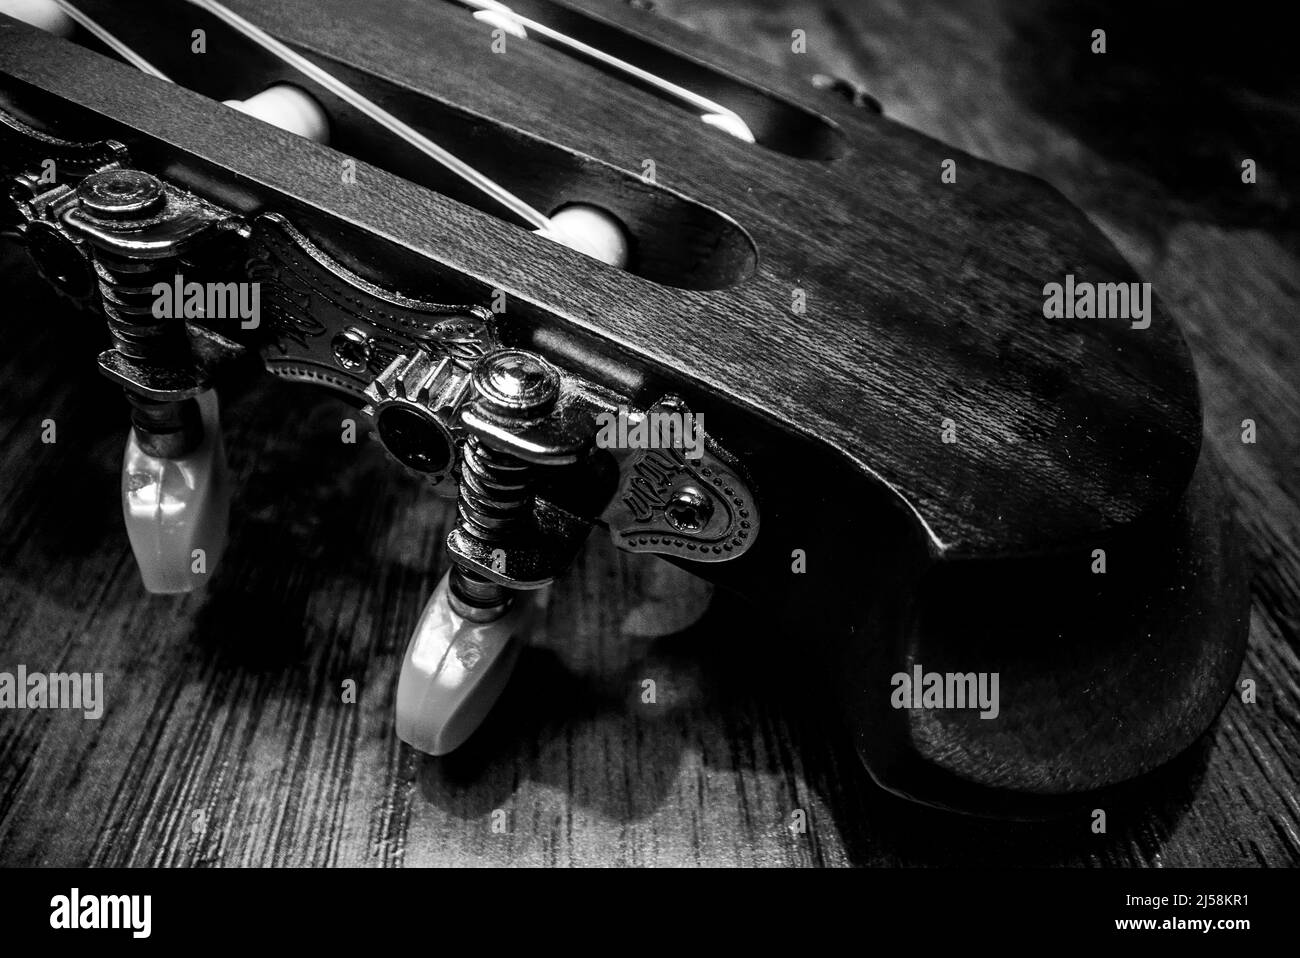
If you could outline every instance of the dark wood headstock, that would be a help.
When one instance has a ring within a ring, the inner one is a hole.
[[[428,319],[437,304],[496,312],[500,345],[535,350],[597,397],[620,397],[645,410],[669,394],[700,415],[762,510],[762,531],[730,562],[673,561],[782,609],[788,636],[828,673],[859,736],[867,767],[885,786],[933,803],[991,813],[1030,814],[1023,795],[1055,800],[1119,783],[1170,759],[1212,722],[1236,674],[1244,641],[1244,595],[1212,463],[1202,460],[1197,380],[1180,329],[1156,299],[1146,319],[1045,317],[1046,283],[1132,284],[1141,280],[1094,224],[1043,181],[974,158],[645,12],[593,0],[522,0],[514,9],[705,95],[743,117],[758,142],[735,139],[649,89],[541,43],[505,37],[506,53],[493,53],[491,33],[454,2],[384,0],[382,11],[336,0],[229,3],[230,7],[547,213],[571,203],[591,203],[618,218],[632,239],[627,268],[615,268],[535,235],[498,206],[202,11],[182,2],[84,0],[80,5],[178,81],[170,86],[76,44],[0,19],[0,108],[47,134],[80,143],[122,142],[135,165],[248,223],[271,213],[308,242],[288,249],[307,288],[317,261],[340,290],[366,288],[391,314]],[[891,675],[924,671],[1000,673],[1001,717],[890,706]],[[283,81],[317,96],[331,118],[331,146],[309,142],[220,105]],[[332,387],[360,403],[375,370],[338,368],[305,338],[282,340],[270,371]],[[329,328],[365,317],[339,294],[321,321]],[[228,333],[237,346],[266,349],[263,340]],[[192,52],[193,30],[206,31],[206,53]]]

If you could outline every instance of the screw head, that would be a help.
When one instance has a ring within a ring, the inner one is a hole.
[[[366,333],[354,327],[349,327],[335,336],[332,342],[332,349],[336,360],[342,368],[353,371],[366,368],[369,364],[371,352],[371,339]]]
[[[149,174],[137,170],[125,169],[99,172],[85,178],[77,190],[83,205],[92,216],[108,219],[139,219],[147,216],[164,202],[165,197],[161,181]]]
[[[706,494],[695,485],[684,485],[676,488],[669,496],[664,509],[665,517],[669,525],[679,532],[692,533],[701,531],[707,524],[713,513],[713,503]]]
[[[486,403],[492,411],[505,416],[518,417],[541,413],[553,405],[559,395],[560,379],[558,371],[542,357],[526,350],[506,349],[485,356],[474,369],[473,382],[478,397]]]

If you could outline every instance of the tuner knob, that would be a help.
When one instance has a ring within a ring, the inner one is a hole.
[[[451,591],[448,573],[443,576],[422,614],[406,650],[398,683],[395,725],[398,738],[419,751],[439,757],[457,748],[479,727],[503,691],[514,668],[526,637],[540,624],[548,599],[548,588],[516,595],[504,613],[486,622],[475,621],[477,610],[458,601]]]
[[[223,100],[226,105],[292,133],[320,143],[328,143],[330,130],[328,116],[323,108],[313,97],[297,87],[289,84],[276,84],[246,100]]]
[[[131,430],[126,446],[122,474],[122,501],[126,530],[145,588],[151,593],[170,594],[194,591],[216,567],[225,546],[231,495],[231,484],[220,430],[218,401],[215,391],[210,390],[195,397],[202,434],[193,448],[177,456],[158,455],[153,441],[159,438],[146,432],[143,439],[138,427]]]

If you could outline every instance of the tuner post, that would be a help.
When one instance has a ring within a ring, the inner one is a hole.
[[[459,491],[457,533],[470,538],[492,556],[492,571],[507,575],[509,546],[519,531],[532,521],[536,465],[488,443],[482,435],[472,434],[466,439]],[[537,354],[511,348],[487,355],[477,365],[470,380],[479,412],[505,430],[532,422],[553,410],[559,395],[560,377],[555,368]],[[458,614],[473,621],[488,621],[503,614],[511,598],[509,587],[474,570],[453,545],[454,566],[450,579],[451,601]]]
[[[503,689],[523,644],[540,622],[552,581],[586,537],[590,525],[545,505],[536,497],[539,475],[549,466],[572,465],[590,438],[579,424],[590,418],[573,415],[575,406],[565,403],[564,379],[558,370],[538,354],[519,349],[497,349],[477,360],[469,376],[469,394],[456,417],[465,434],[459,477],[457,524],[446,539],[453,564],[430,598],[408,646],[399,679],[395,727],[400,738],[422,752],[438,756],[457,748],[481,723]]]
[[[116,353],[140,368],[187,372],[192,364],[183,319],[154,317],[152,288],[159,282],[170,284],[178,263],[175,257],[146,258],[126,244],[92,244],[94,268],[100,291],[100,301]],[[163,185],[155,176],[133,169],[115,169],[89,175],[79,186],[78,199],[85,222],[92,222],[104,232],[119,234],[124,240],[144,224],[166,218],[167,200]],[[149,455],[175,459],[195,449],[203,439],[202,424],[194,398],[164,398],[124,382],[124,393],[132,408],[131,419],[140,448]]]

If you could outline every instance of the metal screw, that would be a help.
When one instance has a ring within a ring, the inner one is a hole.
[[[669,497],[665,507],[665,517],[670,525],[679,532],[694,533],[703,529],[713,514],[713,502],[697,486],[685,485],[675,489]]]
[[[87,176],[78,187],[78,195],[88,213],[98,218],[114,220],[142,219],[155,211],[165,200],[163,185],[156,177],[138,170],[125,169],[104,171]]]
[[[336,360],[342,368],[349,370],[357,370],[365,368],[369,364],[371,346],[369,336],[364,332],[354,327],[350,327],[336,335],[332,343],[332,348]]]
[[[560,377],[556,369],[539,355],[525,350],[509,349],[497,351],[483,358],[474,369],[473,384],[478,397],[491,413],[508,418],[526,418],[546,412],[555,402],[559,395]]]

